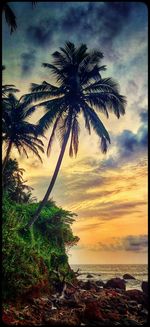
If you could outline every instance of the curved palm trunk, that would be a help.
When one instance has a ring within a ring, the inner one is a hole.
[[[71,121],[70,123],[70,127],[69,125],[68,130],[64,138],[64,139],[60,153],[56,166],[54,173],[49,186],[45,195],[33,217],[29,222],[26,227],[25,229],[31,227],[38,218],[42,209],[46,203],[47,202],[52,190],[56,180],[61,164],[65,151],[68,140],[69,139],[70,131]]]
[[[12,146],[12,141],[9,141],[8,147],[7,150],[6,155],[3,161],[2,168],[2,174],[4,172],[5,168],[6,165],[9,158],[10,153]]]

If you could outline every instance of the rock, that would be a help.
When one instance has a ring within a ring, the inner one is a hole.
[[[76,327],[80,326],[80,321],[76,314],[73,311],[71,315],[66,312],[65,313],[65,310],[61,312],[52,316],[50,316],[50,314],[44,317],[44,322],[46,325],[53,326],[57,326]]]
[[[147,281],[143,281],[141,285],[141,287],[143,291],[147,296],[148,294],[148,282]]]
[[[93,278],[94,277],[90,274],[86,274],[88,275],[85,277],[89,278]]]
[[[97,286],[101,286],[99,287],[103,286],[102,287],[105,285],[103,281],[99,280],[95,282]]]
[[[105,285],[104,287],[107,288],[113,288],[117,289],[116,288],[125,290],[126,288],[126,287],[124,279],[118,278],[113,278],[109,280],[108,280]]]
[[[125,292],[125,296],[126,295],[128,299],[136,301],[138,303],[145,304],[146,302],[145,294],[141,291],[139,290],[134,289],[132,290],[128,290]]]
[[[91,321],[92,322],[98,320],[98,321],[102,321],[104,318],[102,313],[99,307],[99,304],[98,303],[93,301],[94,302],[90,302],[86,304],[86,307],[84,313],[84,319],[87,320]]]
[[[95,282],[93,281],[91,281],[87,280],[89,281],[85,282],[82,288],[85,290],[90,290],[94,288],[96,290],[98,288]]]
[[[131,275],[129,274],[124,274],[123,277],[125,279],[134,279],[136,278]]]
[[[117,313],[113,312],[109,312],[107,315],[108,318],[113,321],[119,321],[120,319],[120,315]]]

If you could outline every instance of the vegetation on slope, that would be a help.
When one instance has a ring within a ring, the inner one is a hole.
[[[13,194],[17,194],[17,186],[12,189],[11,184],[15,185],[14,180],[17,180],[17,174],[12,175],[11,176],[9,186],[5,185],[3,197],[3,214],[2,227],[3,243],[2,247],[3,261],[3,271],[2,275],[3,281],[3,294],[4,298],[19,296],[24,294],[35,287],[39,288],[41,290],[50,287],[55,284],[53,283],[58,281],[58,276],[53,272],[65,273],[68,279],[72,279],[73,275],[68,263],[67,248],[74,245],[78,242],[79,238],[73,235],[71,228],[71,224],[73,223],[75,214],[57,207],[53,201],[48,201],[44,208],[42,210],[39,219],[25,235],[20,234],[20,229],[26,225],[38,206],[38,203],[32,202],[30,204],[30,196],[27,202],[23,202],[23,200],[19,203],[13,200]],[[8,170],[10,171],[10,161],[8,161],[5,174],[9,175]],[[24,189],[20,187],[18,191],[20,195],[19,199],[23,199],[20,192],[25,193]],[[16,168],[16,161],[11,160],[11,162]]]

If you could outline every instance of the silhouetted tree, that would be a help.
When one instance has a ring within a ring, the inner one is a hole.
[[[6,155],[3,161],[2,171],[4,171],[7,162],[11,152],[12,146],[16,147],[20,155],[22,150],[28,158],[28,155],[26,149],[31,150],[40,160],[42,163],[42,160],[39,154],[39,150],[44,152],[43,147],[43,143],[38,137],[39,133],[38,126],[34,124],[29,123],[27,120],[31,115],[34,112],[35,108],[27,105],[22,101],[17,99],[14,94],[10,94],[3,98],[2,104],[3,108],[2,121],[2,139],[5,143],[6,147]]]
[[[83,44],[77,48],[71,42],[67,42],[64,48],[60,48],[60,51],[53,52],[53,64],[45,63],[42,65],[51,71],[56,79],[58,86],[52,85],[44,81],[41,85],[33,83],[31,89],[32,93],[25,96],[25,100],[28,104],[34,101],[46,100],[36,106],[44,106],[46,112],[39,122],[40,128],[42,132],[47,130],[52,124],[53,126],[47,149],[47,154],[49,155],[56,131],[58,134],[60,139],[61,149],[54,173],[47,191],[36,212],[29,222],[28,227],[32,225],[37,220],[42,208],[46,203],[50,195],[56,180],[61,164],[69,138],[70,136],[70,143],[69,154],[71,157],[78,152],[79,136],[80,127],[79,126],[79,114],[82,113],[85,121],[85,125],[90,135],[91,125],[101,140],[101,149],[104,154],[107,150],[107,142],[110,143],[110,137],[101,120],[95,111],[105,113],[107,119],[111,110],[118,118],[125,113],[125,108],[126,100],[124,96],[120,95],[119,91],[118,84],[110,78],[101,78],[101,71],[105,71],[106,67],[100,65],[103,54],[99,51],[88,52],[85,44]]]
[[[5,168],[5,170],[3,176],[3,192],[7,192],[9,194],[9,198],[14,201],[18,203],[28,203],[36,200],[32,197],[32,193],[30,192],[34,189],[32,187],[28,186],[24,183],[28,182],[23,179],[23,174],[25,170],[19,167],[18,163],[16,159],[12,159],[10,158],[7,162]]]

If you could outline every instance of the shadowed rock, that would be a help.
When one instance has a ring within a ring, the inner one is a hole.
[[[93,278],[94,277],[90,274],[86,274],[88,275],[85,277],[89,278]]]
[[[141,285],[141,287],[144,293],[148,295],[148,282],[147,281],[143,281]]]
[[[116,288],[125,290],[126,289],[126,285],[124,279],[118,278],[113,278],[109,280],[108,280],[105,285],[104,287],[107,288],[113,288],[117,289]]]
[[[123,277],[125,279],[134,279],[135,281],[135,277],[131,276],[133,275],[128,274],[124,274]]]

